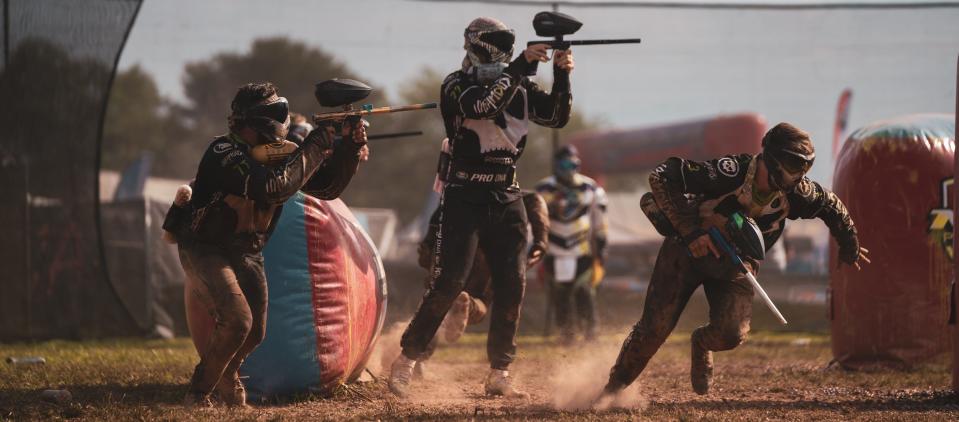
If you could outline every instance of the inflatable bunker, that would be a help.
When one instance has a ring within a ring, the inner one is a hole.
[[[880,121],[856,130],[849,136],[838,157],[833,182],[834,192],[845,202],[857,227],[861,245],[869,250],[872,263],[863,265],[860,272],[849,266],[837,267],[835,242],[832,244],[829,304],[833,355],[836,362],[846,368],[856,369],[878,366],[907,368],[926,359],[950,350],[950,333],[948,325],[950,284],[953,278],[953,214],[951,198],[953,187],[955,136],[953,116],[942,114],[920,114]]]
[[[251,401],[306,392],[325,393],[335,386],[358,378],[364,369],[384,322],[387,301],[386,281],[381,260],[371,240],[342,201],[323,201],[299,192],[286,203],[276,228],[264,252],[269,294],[266,339],[247,359],[240,370]],[[198,350],[202,350],[213,326],[212,318],[189,292],[194,286],[187,285],[186,303],[191,335]]]
[[[632,173],[653,169],[672,155],[695,160],[706,160],[729,154],[747,153],[758,153],[761,149],[761,140],[766,130],[766,119],[758,114],[744,113],[716,117],[673,124],[635,129],[580,132],[569,141],[579,149],[583,173],[600,178],[604,175]]]

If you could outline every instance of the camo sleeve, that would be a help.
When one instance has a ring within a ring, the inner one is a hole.
[[[656,168],[649,176],[650,189],[657,204],[683,239],[688,242],[699,237],[706,232],[702,229],[698,207],[690,202],[689,195],[701,195],[707,197],[717,197],[734,190],[743,184],[752,155],[744,154],[736,156],[727,156],[717,159],[701,162],[672,157],[668,159]]]
[[[805,177],[787,197],[790,207],[789,219],[805,219],[820,218],[829,229],[832,237],[836,239],[839,246],[839,259],[843,262],[849,264],[855,263],[859,256],[859,245],[856,227],[847,209],[841,200],[832,192],[824,188],[818,183]]]
[[[445,103],[453,104],[461,116],[471,119],[492,119],[506,107],[516,90],[521,85],[528,63],[521,54],[517,59],[510,63],[501,75],[487,86],[476,83],[469,77],[462,72],[455,72],[449,75],[443,83],[441,91],[441,105],[446,109]]]
[[[320,168],[307,182],[301,190],[320,199],[329,200],[338,198],[350,183],[357,170],[360,160],[360,151],[363,145],[349,140],[341,140],[335,148],[326,165]]]
[[[554,81],[550,93],[545,92],[534,82],[527,79],[523,82],[526,86],[530,115],[530,120],[539,125],[552,128],[562,128],[567,124],[571,116],[572,98],[569,73],[554,67]]]
[[[212,143],[201,161],[201,167],[212,170],[222,191],[256,201],[275,204],[284,202],[299,190],[324,162],[328,153],[322,147],[322,142],[306,142],[280,165],[265,165],[258,162],[249,155],[247,146],[223,137]]]
[[[532,239],[534,243],[539,245],[545,250],[548,246],[548,237],[550,224],[546,201],[540,195],[535,192],[524,192],[523,199],[531,229]]]

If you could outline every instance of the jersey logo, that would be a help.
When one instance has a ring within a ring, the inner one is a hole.
[[[729,157],[725,157],[718,160],[717,164],[719,172],[724,175],[729,177],[733,177],[737,175],[739,171],[739,165],[737,161]]]
[[[213,149],[215,153],[220,154],[221,154],[233,148],[232,144],[228,142],[222,142],[215,145],[214,145]]]

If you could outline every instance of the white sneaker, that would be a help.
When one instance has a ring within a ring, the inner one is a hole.
[[[401,353],[400,356],[395,360],[391,366],[391,371],[388,383],[390,389],[395,395],[406,398],[408,394],[407,390],[413,373],[413,369],[416,364],[416,361],[408,358]]]
[[[511,398],[519,398],[528,399],[531,397],[528,393],[515,389],[512,384],[512,379],[509,375],[509,372],[504,370],[491,369],[485,383],[485,391],[487,395],[510,397]]]

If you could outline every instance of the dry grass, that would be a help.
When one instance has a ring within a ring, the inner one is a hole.
[[[910,371],[845,372],[826,368],[831,356],[827,337],[820,334],[792,334],[760,333],[736,350],[718,354],[714,390],[708,397],[693,395],[688,383],[688,331],[671,337],[623,403],[627,406],[600,411],[582,407],[601,385],[626,329],[610,333],[594,343],[564,348],[537,337],[522,337],[519,359],[513,368],[519,385],[534,395],[530,401],[483,398],[481,386],[485,372],[485,336],[467,335],[461,342],[441,349],[429,365],[427,379],[416,383],[411,400],[398,400],[389,395],[382,381],[356,384],[339,389],[327,397],[304,396],[247,410],[223,408],[187,409],[179,404],[196,358],[190,341],[127,340],[0,345],[0,356],[45,356],[48,364],[29,368],[0,363],[0,419],[169,420],[283,420],[326,419],[333,420],[426,419],[627,420],[640,418],[678,420],[834,420],[838,419],[933,420],[959,420],[959,403],[948,389],[951,368],[945,357]],[[40,391],[50,388],[65,388],[74,394],[71,403],[60,405],[40,401]]]

